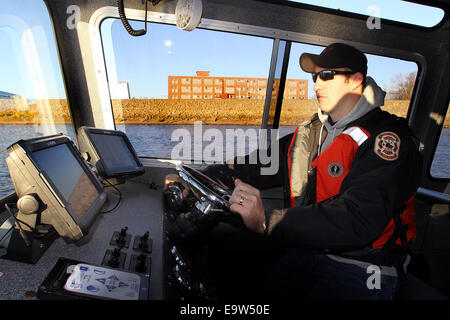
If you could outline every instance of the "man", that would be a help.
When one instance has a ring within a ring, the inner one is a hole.
[[[284,297],[370,299],[391,299],[397,287],[398,277],[402,276],[407,247],[415,237],[414,210],[414,196],[419,184],[421,161],[417,140],[404,120],[381,110],[385,94],[367,74],[367,58],[358,50],[345,44],[335,43],[324,49],[320,55],[304,54],[300,57],[300,68],[312,74],[320,110],[310,121],[299,126],[293,134],[280,139],[280,171],[272,176],[260,176],[257,165],[210,166],[205,170],[206,174],[229,186],[234,183],[230,209],[240,215],[248,229],[281,242],[290,248],[285,255],[260,283],[254,294],[272,297]],[[285,193],[285,208],[270,210],[263,207],[260,190],[283,184]]]

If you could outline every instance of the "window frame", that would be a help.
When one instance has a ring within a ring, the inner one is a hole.
[[[0,16],[4,19],[0,23],[0,29],[7,29],[6,35],[9,41],[2,49],[6,50],[15,49],[13,65],[18,64],[23,65],[23,69],[19,68],[15,70],[18,76],[22,79],[12,96],[7,100],[11,100],[13,109],[6,109],[2,111],[16,110],[21,113],[33,111],[30,106],[34,105],[39,115],[36,122],[37,115],[33,115],[34,120],[3,122],[0,126],[7,126],[8,136],[2,136],[3,142],[0,151],[1,155],[0,159],[3,163],[6,175],[2,176],[2,187],[0,191],[0,198],[6,198],[15,192],[15,186],[9,173],[9,169],[5,161],[9,154],[7,148],[21,139],[28,139],[59,134],[65,134],[71,141],[75,141],[76,132],[74,125],[73,116],[67,93],[63,69],[60,62],[60,58],[56,41],[56,36],[53,30],[53,22],[52,17],[45,4],[41,3],[33,10],[10,13],[8,11],[0,12]],[[18,109],[15,99],[22,99],[22,108]],[[2,77],[8,79],[8,74],[3,72]],[[33,127],[33,129],[24,131],[25,127]],[[11,91],[7,87],[2,90]],[[7,2],[4,8],[8,8]],[[20,135],[14,132],[19,131]]]
[[[255,1],[270,3],[274,3],[295,8],[304,8],[309,10],[347,17],[350,17],[359,19],[362,21],[366,21],[369,15],[326,7],[322,6],[305,3],[286,0],[257,0]],[[433,3],[424,3],[421,1],[417,1],[417,4],[426,6],[442,10],[444,14],[441,20],[437,23],[432,26],[424,26],[417,24],[413,24],[406,22],[396,20],[388,19],[381,17],[384,23],[395,26],[400,26],[405,27],[411,29],[429,32],[439,29],[443,25],[444,25],[448,17],[448,14],[443,4],[437,3],[434,0]],[[411,2],[416,2],[414,1],[408,1]]]
[[[304,43],[312,45],[326,46],[330,43],[343,40],[323,37],[318,37],[302,33],[224,21],[203,18],[198,28],[208,30],[268,38],[273,40],[272,58],[268,76],[267,84],[264,88],[266,95],[262,119],[261,128],[267,128],[270,110],[271,95],[277,60],[281,59],[282,64],[287,63],[283,58],[278,56],[278,46],[281,41]],[[89,21],[89,26],[94,62],[97,71],[96,75],[103,117],[106,121],[104,126],[108,129],[115,129],[111,97],[109,91],[105,59],[103,51],[103,44],[101,34],[101,25],[104,20],[110,18],[120,19],[116,7],[107,6],[98,9],[93,13]],[[379,55],[414,62],[418,65],[418,70],[414,90],[407,113],[407,120],[409,124],[415,113],[419,93],[422,87],[427,67],[425,59],[422,55],[409,51],[394,49],[388,49],[369,44],[346,41],[346,43],[356,46],[367,54]],[[147,22],[176,25],[175,14],[155,12],[147,12]],[[141,22],[145,20],[145,10],[131,9],[126,8],[127,19]],[[276,116],[279,116],[279,111]]]
[[[335,41],[341,41],[338,39],[326,38],[322,37],[318,38],[311,35],[270,28],[247,25],[239,23],[220,21],[203,18],[198,28],[215,31],[228,32],[245,35],[263,37],[278,41],[282,40],[287,41],[305,43],[313,45],[325,46]],[[96,58],[97,78],[101,95],[110,100],[106,76],[106,65],[103,53],[103,45],[100,32],[101,24],[106,18],[119,18],[118,12],[116,7],[107,6],[96,10],[89,20],[93,55]],[[387,49],[365,44],[347,42],[348,44],[357,46],[363,51],[368,54],[380,55],[414,62],[418,64],[418,71],[415,88],[415,91],[421,88],[423,80],[423,75],[426,71],[426,63],[424,58],[419,54],[413,52],[394,49]],[[148,12],[148,22],[176,25],[175,15],[171,14],[154,12]],[[125,9],[128,19],[143,22],[145,15],[144,10],[129,9]],[[412,110],[416,103],[414,98],[418,95],[413,93],[413,95],[408,113],[408,119]],[[277,51],[273,49],[272,56],[276,55]],[[273,76],[273,69],[267,77]],[[107,107],[102,104],[103,108]],[[269,80],[266,90],[270,82]]]

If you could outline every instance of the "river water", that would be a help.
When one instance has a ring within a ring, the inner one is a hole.
[[[258,126],[243,127],[237,126],[213,126],[203,125],[197,132],[193,125],[118,125],[117,129],[125,132],[139,155],[143,157],[158,158],[164,158],[171,159],[174,148],[183,141],[180,137],[183,133],[191,136],[191,154],[183,156],[195,156],[195,150],[197,150],[197,144],[201,142],[203,149],[212,143],[204,141],[211,141],[217,142],[217,139],[223,139],[223,153],[222,158],[227,159],[226,153],[227,133],[241,129],[246,130],[250,129],[257,133]],[[39,125],[0,125],[0,198],[6,196],[14,191],[6,164],[5,160],[7,156],[7,147],[21,139],[26,139],[61,132],[66,134],[75,142],[75,137],[71,125],[56,125],[50,133],[47,127],[43,127]],[[450,167],[449,163],[450,155],[450,129],[443,129],[431,170],[431,175],[435,177],[447,178],[450,177]],[[250,139],[243,144],[242,141],[235,143],[235,154],[239,154],[246,153],[256,147],[257,142]],[[293,131],[296,127],[282,127],[280,130],[280,137],[285,135]],[[213,136],[208,140],[205,138],[209,136]]]

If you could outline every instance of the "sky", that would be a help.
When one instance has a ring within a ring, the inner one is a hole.
[[[163,98],[167,96],[167,75],[176,75],[195,76],[198,70],[210,71],[210,76],[268,78],[273,40],[264,38],[197,29],[189,33],[178,29],[174,26],[151,24],[147,35],[137,38],[129,36],[119,20],[114,20],[109,32],[112,36],[112,49],[107,56],[107,65],[110,70],[114,64],[117,70],[107,74],[117,74],[117,81],[128,81],[131,96],[137,98]],[[368,55],[368,74],[374,78],[380,86],[388,88],[391,84],[394,77],[400,73],[404,74],[417,71],[417,66],[414,62],[402,61],[397,59]],[[309,79],[309,97],[314,97],[313,86],[310,74],[303,72],[299,66],[298,60],[302,52],[315,53],[319,54],[323,47],[309,45],[298,43],[293,43],[291,51],[287,77],[291,79]],[[104,26],[101,34],[108,34],[108,27]],[[129,47],[136,47],[140,50],[129,51]],[[131,24],[137,29],[143,26],[138,24]],[[138,61],[140,67],[134,67]],[[115,64],[111,62],[114,55]]]
[[[16,94],[20,94],[30,98],[65,98],[65,93],[53,32],[47,9],[43,1],[29,0],[1,0],[0,14],[0,90]]]
[[[127,33],[119,20],[107,20],[102,26],[102,35],[110,80],[116,82],[125,81],[129,83],[131,97],[140,98],[167,98],[167,75],[195,75],[196,70],[206,70],[211,72],[211,76],[244,77],[252,77],[267,78],[269,69],[273,40],[270,39],[197,29],[191,32],[182,31],[173,26],[150,23],[147,35],[140,37],[132,37]],[[2,0],[0,11],[0,90],[23,95],[29,98],[65,98],[65,92],[52,29],[47,9],[43,1],[35,0]],[[409,22],[422,20],[425,25],[431,25],[440,20],[439,13],[427,13],[423,7],[416,11],[408,9],[404,2],[381,0],[356,1],[344,0],[339,3],[340,10],[350,10],[369,15],[379,15],[389,18],[401,18]],[[407,62],[368,55],[369,73],[381,87],[388,87],[395,76],[400,73],[405,74],[417,70],[415,63]],[[295,43],[292,48],[287,78],[312,80],[310,75],[302,72],[298,65],[298,58],[302,52],[320,53],[323,48]],[[308,1],[318,5],[329,5],[329,1]],[[313,98],[312,81],[309,81],[309,96]],[[143,22],[132,24],[138,29],[143,28]]]

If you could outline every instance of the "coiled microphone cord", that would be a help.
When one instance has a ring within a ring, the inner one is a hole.
[[[125,13],[123,0],[117,0],[117,4],[118,8],[119,16],[125,28],[130,35],[135,36],[141,36],[146,34],[147,30],[147,0],[143,0],[145,1],[145,29],[135,30],[132,28],[127,19]]]

